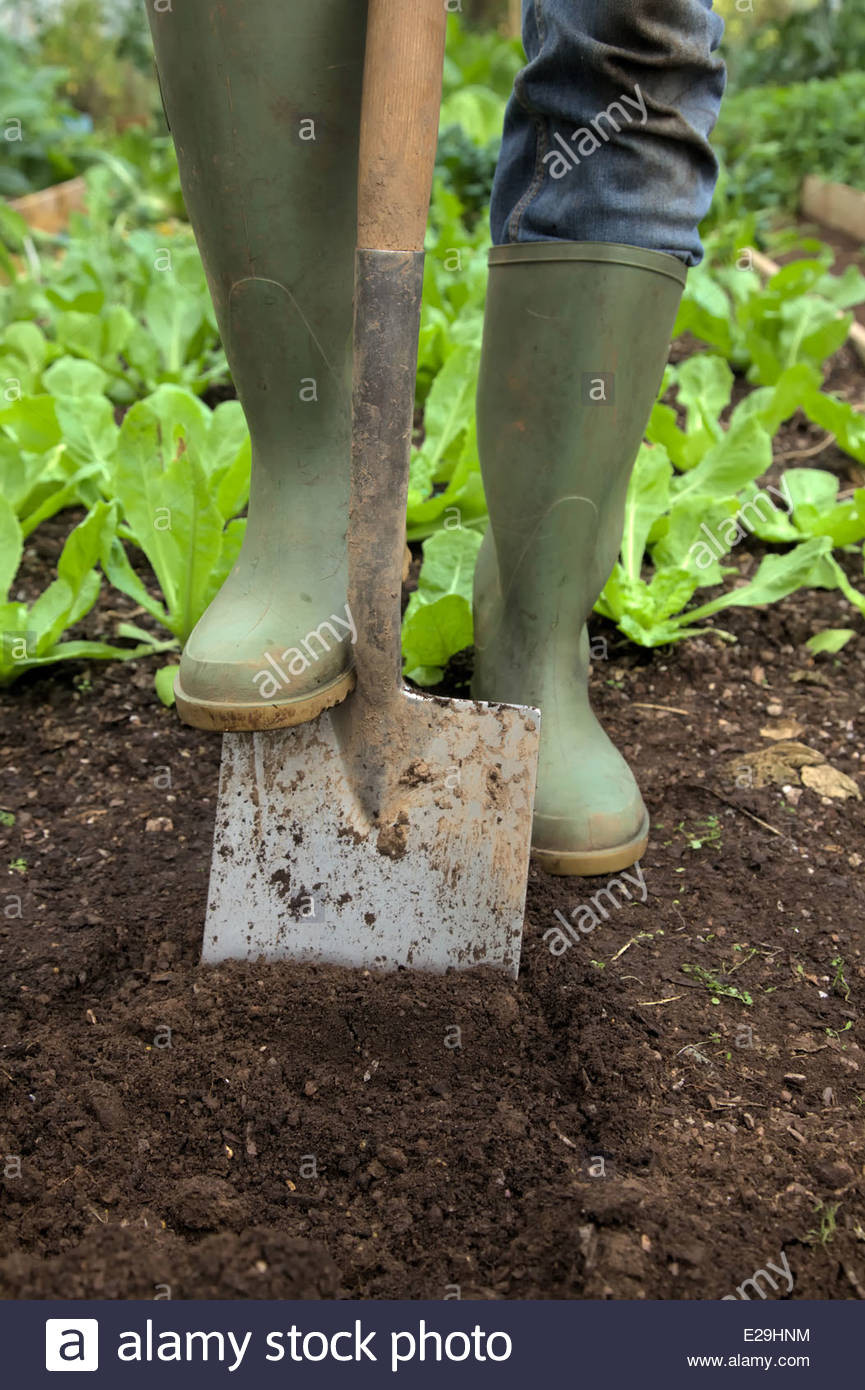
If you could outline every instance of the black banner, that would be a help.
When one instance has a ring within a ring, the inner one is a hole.
[[[122,1387],[177,1385],[194,1389],[222,1384],[243,1387],[467,1386],[530,1389],[540,1375],[588,1385],[688,1387],[742,1381],[742,1372],[758,1373],[776,1383],[825,1387],[860,1382],[864,1319],[857,1302],[720,1302],[376,1302],[8,1302],[0,1305],[3,1352],[1,1381],[11,1387],[48,1386],[57,1372],[85,1373],[88,1384]]]

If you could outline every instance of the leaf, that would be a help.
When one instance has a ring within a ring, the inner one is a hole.
[[[460,528],[437,533],[424,543],[422,564],[416,592],[411,595],[403,621],[403,652],[406,673],[419,683],[435,684],[451,657],[473,641],[472,592],[475,565],[482,538],[474,531]]]
[[[98,364],[102,356],[102,324],[97,314],[70,310],[57,316],[55,323],[55,331],[58,343],[72,355]]]
[[[733,495],[770,468],[772,457],[771,438],[756,419],[748,419],[743,424],[731,427],[707,452],[699,464],[688,473],[673,481],[674,500],[703,495],[715,498]]]
[[[657,517],[667,510],[669,503],[670,486],[673,470],[666,452],[661,446],[650,447],[644,444],[640,449],[629,484],[625,508],[624,526],[621,550],[623,570],[629,581],[639,578],[649,532]]]
[[[245,453],[249,458],[250,440],[246,419],[239,400],[222,401],[210,415],[207,436],[207,457],[201,460],[209,476],[213,479],[221,478],[225,471],[235,463],[239,453]]]
[[[500,97],[491,92],[484,86],[471,84],[463,86],[442,100],[440,121],[442,129],[452,125],[459,125],[474,145],[483,146],[501,134],[503,113],[503,103]]]
[[[426,403],[424,418],[425,437],[421,452],[429,462],[432,478],[446,480],[452,470],[447,468],[445,461],[453,444],[471,424],[477,387],[478,351],[462,345],[451,354],[433,382]]]
[[[52,396],[64,396],[77,397],[98,395],[103,391],[109,379],[107,373],[96,364],[66,355],[55,360],[42,374],[43,385]]]
[[[809,383],[809,388],[801,392],[801,404],[809,419],[834,435],[841,448],[860,462],[865,463],[865,416],[848,402],[819,391],[819,380]]]
[[[733,385],[733,374],[725,358],[706,354],[698,354],[687,359],[679,366],[677,374],[677,396],[679,403],[687,412],[687,429],[689,433],[699,428],[705,429],[715,439],[721,434],[720,417],[730,401]]]
[[[768,489],[762,489],[752,482],[741,495],[742,509],[747,511],[750,532],[762,540],[773,543],[796,543],[804,538],[801,530],[791,519],[792,508],[789,495],[783,496],[784,480],[782,478],[782,488],[775,490],[782,495],[778,498],[768,496]]]
[[[709,265],[703,264],[690,271],[674,329],[674,336],[679,337],[687,331],[715,348],[728,359],[732,358],[734,346],[731,324],[730,302],[723,290],[711,275]]]
[[[853,629],[843,628],[830,628],[817,632],[805,642],[805,646],[814,654],[827,653],[834,654],[841,650],[855,634]]]
[[[730,547],[722,538],[722,524],[736,516],[739,509],[736,498],[725,498],[717,502],[710,502],[701,498],[687,498],[680,502],[673,503],[662,534],[651,548],[652,562],[656,569],[674,567],[686,569],[694,575],[701,587],[724,582],[720,559]],[[799,539],[798,533],[794,532],[794,539]]]
[[[412,504],[410,494],[407,515],[407,540],[423,539],[442,526],[446,529],[482,525],[488,515],[478,456],[476,422],[473,417],[465,434],[458,460],[446,488],[425,500]],[[423,466],[428,462],[420,455],[416,455],[415,465]]]
[[[405,614],[402,632],[403,655],[406,673],[410,674],[418,668],[433,668],[426,671],[426,683],[436,683],[430,677],[433,670],[438,680],[451,656],[471,644],[473,637],[473,625],[471,603],[460,594],[446,594]]]
[[[190,356],[190,346],[202,323],[202,304],[200,298],[164,276],[152,283],[147,293],[144,308],[145,323],[157,346],[165,371],[177,379]]]
[[[32,453],[43,454],[62,442],[62,435],[56,412],[56,403],[53,397],[44,394],[30,397],[23,397],[10,406],[0,411],[0,428],[24,450]]]
[[[820,295],[827,300],[839,311],[851,308],[865,301],[865,278],[857,266],[851,264],[846,267],[842,273],[826,273],[818,282],[816,288]]]
[[[687,614],[688,621],[692,623],[726,608],[736,606],[757,606],[778,601],[806,585],[817,561],[831,550],[831,541],[826,537],[817,537],[799,545],[783,555],[772,554],[765,556],[752,579],[746,585],[707,603]]]
[[[58,578],[52,582],[34,602],[29,609],[28,621],[36,635],[35,653],[41,657],[54,645],[66,627],[70,625],[67,619],[75,597],[73,590],[65,580]]]
[[[842,568],[831,553],[824,553],[815,565],[810,578],[810,583],[816,587],[833,588],[837,587],[843,594],[858,610],[865,618],[865,596],[851,584]]]
[[[240,447],[232,463],[224,469],[218,483],[215,500],[221,516],[227,520],[234,517],[247,506],[249,498],[251,467],[251,442],[248,435]]]
[[[482,539],[478,533],[464,528],[456,528],[452,530],[439,532],[424,543],[422,564],[418,579],[418,589],[412,597],[419,601],[426,601],[439,596],[450,594],[459,594],[471,601],[475,566]]]
[[[44,487],[40,484],[28,497],[26,505],[21,508],[22,530],[25,538],[45,520],[55,515],[66,507],[79,503],[92,507],[98,499],[86,485],[100,475],[101,470],[97,468],[86,468],[78,471],[69,481],[64,483],[61,477],[54,477],[50,468],[50,476]],[[61,449],[46,457],[52,458]]]
[[[102,394],[89,394],[74,398],[59,394],[55,403],[56,414],[63,438],[71,458],[75,463],[107,465],[116,448],[119,431],[114,419],[114,408],[111,401]]]
[[[197,449],[200,455],[204,454],[216,417],[192,392],[183,387],[163,382],[142,402],[149,414],[158,422],[163,466],[167,466],[178,454],[176,440],[180,438]],[[226,421],[231,417],[219,416],[220,422]],[[240,406],[236,401],[230,404]]]
[[[155,572],[166,601],[172,622],[178,611],[181,562],[177,541],[172,534],[171,491],[166,484],[161,435],[158,421],[144,401],[131,407],[122,423],[113,472],[113,483],[115,494],[120,503],[123,518],[128,524],[137,544],[144,550]]]
[[[147,554],[167,603],[167,627],[184,641],[220,585],[241,541],[242,529],[234,522],[224,536],[223,519],[211,496],[196,444],[190,438],[184,450],[173,457],[177,440],[166,438],[165,415],[160,419],[148,400],[134,405],[124,418],[114,465],[114,487],[134,540]],[[124,584],[134,583],[118,551],[113,547],[106,561]]]
[[[16,322],[6,327],[2,335],[2,341],[26,362],[31,371],[37,375],[43,368],[47,358],[48,344],[44,334],[37,325],[31,322]]]
[[[175,696],[174,685],[175,677],[180,668],[177,664],[173,663],[158,669],[154,678],[157,695],[164,706],[171,707],[175,704]]]
[[[5,599],[17,573],[23,553],[23,538],[18,520],[13,509],[7,500],[0,493],[0,596]]]
[[[116,589],[130,597],[140,606],[164,626],[169,627],[170,619],[164,607],[150,595],[140,578],[131,565],[119,537],[114,536],[101,557],[102,567],[109,581]]]
[[[88,572],[93,570],[108,540],[114,533],[116,525],[116,507],[102,502],[95,506],[85,519],[74,528],[66,540],[57,565],[58,577],[66,581],[74,593],[79,589]]]

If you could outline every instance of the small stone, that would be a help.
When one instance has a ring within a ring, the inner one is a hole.
[[[783,713],[783,706],[774,700],[767,705],[767,713],[772,718],[779,718]]]
[[[800,737],[805,731],[804,726],[794,719],[776,719],[760,728],[760,736],[774,741],[789,740],[794,740]],[[770,710],[774,708],[781,708],[778,706],[771,706]]]
[[[696,1240],[677,1243],[675,1250],[678,1262],[697,1267],[704,1262],[706,1251],[705,1246],[702,1242]]]
[[[819,1179],[833,1189],[842,1188],[854,1180],[854,1171],[847,1163],[840,1161],[831,1161],[824,1163],[818,1163],[815,1167],[815,1173]]]
[[[173,822],[170,818],[162,816],[147,819],[145,827],[145,831],[149,833],[164,832],[170,832],[174,830]]]
[[[385,1144],[379,1144],[377,1148],[377,1155],[380,1161],[388,1168],[397,1171],[404,1171],[408,1165],[408,1161],[404,1152],[399,1148]]]
[[[816,766],[803,767],[800,775],[804,784],[825,798],[840,799],[844,800],[852,797],[858,800],[862,800],[862,795],[856,782],[846,774],[828,764],[824,764]]]
[[[487,1006],[490,1014],[501,1026],[506,1027],[513,1025],[519,1017],[519,1006],[515,997],[508,993],[504,993],[492,999]]]

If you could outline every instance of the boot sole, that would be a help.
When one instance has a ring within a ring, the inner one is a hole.
[[[312,721],[326,710],[342,702],[354,687],[356,678],[353,669],[311,696],[291,701],[232,706],[223,703],[190,699],[183,691],[176,676],[174,688],[178,715],[183,722],[198,729],[219,732],[254,732],[289,727]]]
[[[532,858],[543,871],[551,875],[594,876],[606,876],[628,868],[640,859],[647,846],[649,834],[649,819],[647,813],[640,830],[634,838],[625,844],[604,850],[586,851],[552,851],[532,848]]]

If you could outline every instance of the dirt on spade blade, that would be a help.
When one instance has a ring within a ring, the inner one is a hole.
[[[149,665],[77,665],[26,678],[2,697],[0,867],[0,1294],[6,1298],[590,1298],[865,1297],[865,957],[865,782],[860,764],[865,658],[861,631],[837,657],[812,658],[802,644],[818,627],[860,625],[838,593],[807,592],[762,612],[733,611],[726,621],[738,644],[701,639],[664,652],[639,652],[602,624],[594,629],[593,700],[608,729],[637,770],[651,814],[652,840],[639,870],[610,882],[530,876],[522,973],[517,984],[480,971],[441,978],[260,965],[199,966],[220,740],[184,727],[155,698]],[[46,526],[30,539],[23,582],[43,585],[63,536]],[[469,653],[451,667],[450,689],[459,690]],[[90,636],[112,620],[97,609]]]

